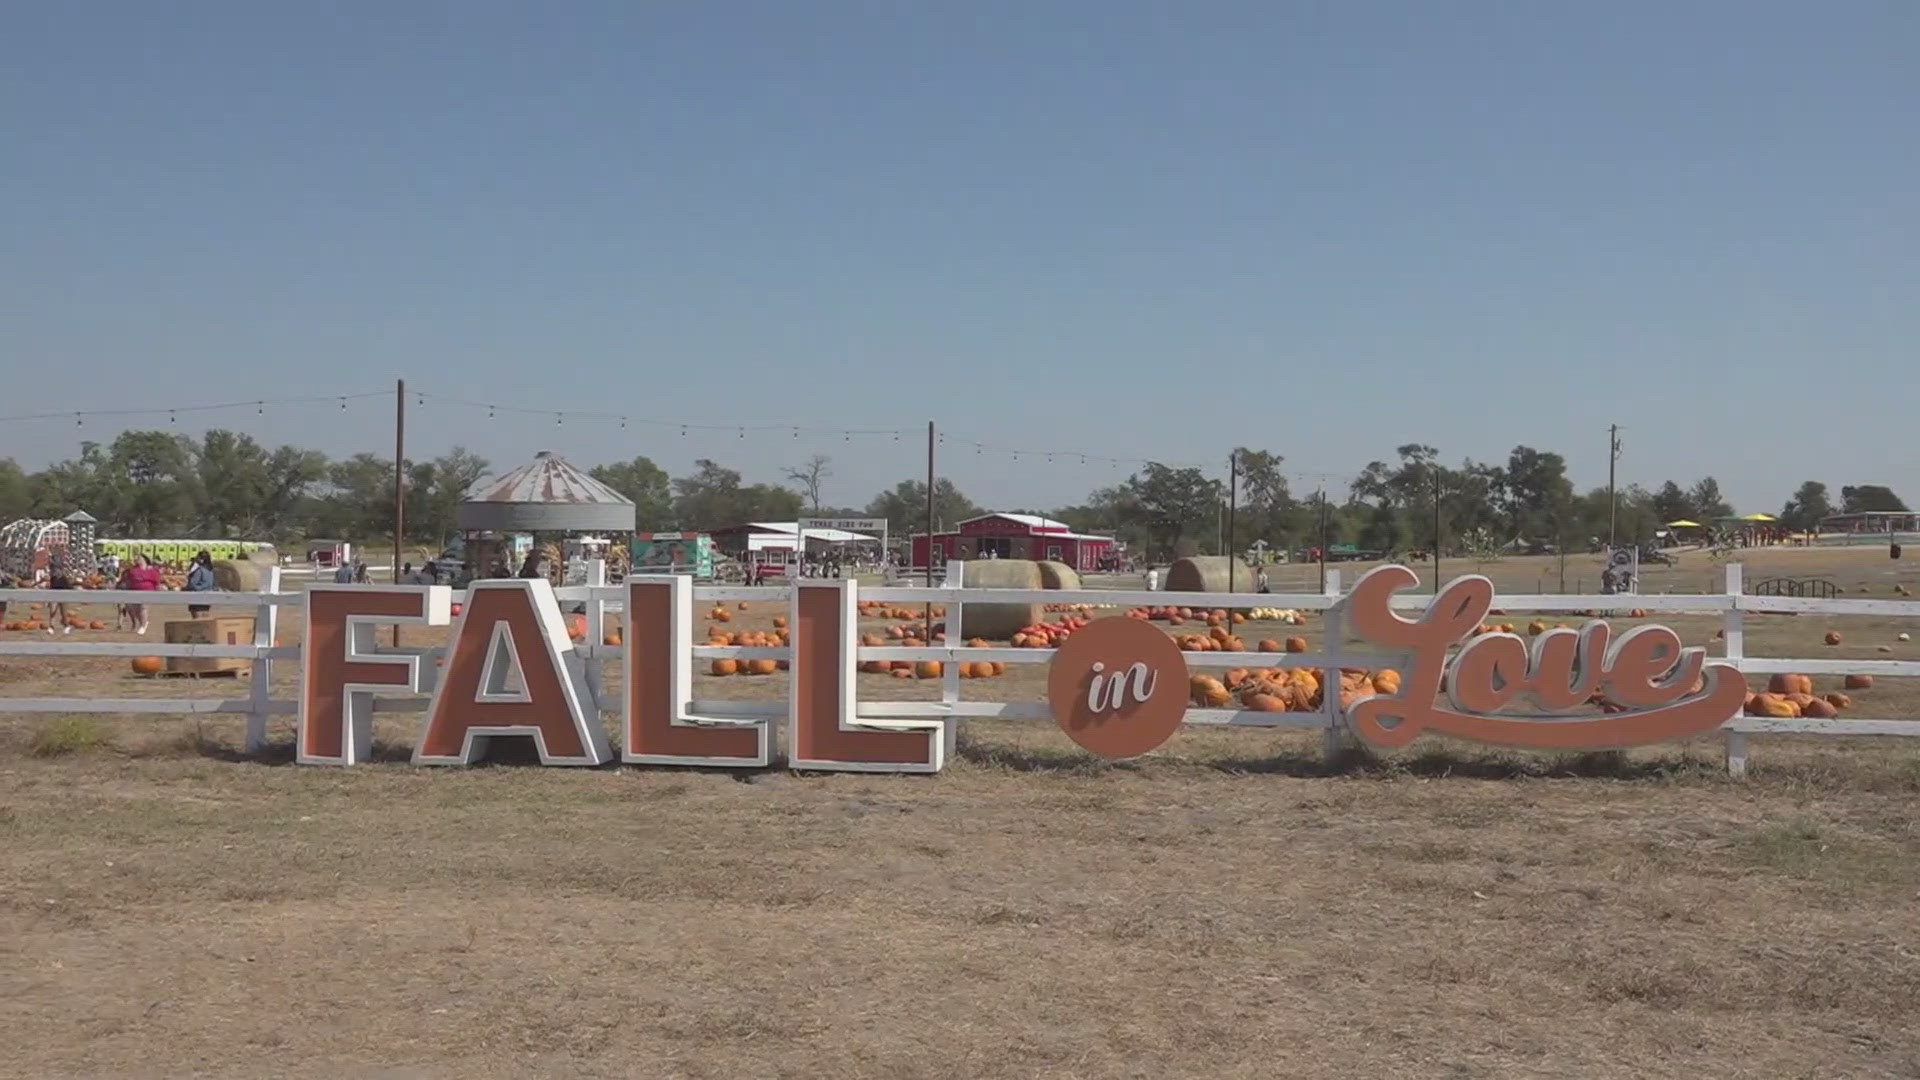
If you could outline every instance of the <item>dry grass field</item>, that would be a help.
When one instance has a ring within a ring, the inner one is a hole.
[[[959,760],[938,777],[710,773],[667,769],[416,768],[394,761],[344,771],[291,767],[287,724],[262,758],[240,754],[241,719],[9,716],[0,703],[0,1021],[13,1036],[0,1076],[1334,1077],[1908,1077],[1920,1075],[1920,740],[1755,739],[1752,777],[1727,780],[1718,739],[1624,755],[1523,757],[1428,740],[1401,757],[1322,762],[1314,737],[1251,730],[1182,732],[1159,754],[1123,765],[1092,761],[1046,724],[968,723]],[[0,657],[0,695],[235,695],[236,683],[135,680],[124,661]],[[1750,655],[1920,657],[1893,636],[1907,620],[1756,617],[1747,640]],[[1750,552],[1748,578],[1828,575],[1854,596],[1888,597],[1919,575],[1872,550]],[[1920,717],[1920,687],[1885,679],[1851,710],[1862,717]],[[963,685],[970,697],[1038,698],[1039,667]],[[1482,568],[1509,590],[1535,589],[1557,561],[1511,559]],[[702,696],[779,696],[782,677],[703,679]],[[1662,588],[1715,591],[1717,569],[1686,555]],[[938,685],[862,675],[862,694],[934,696]],[[383,756],[402,760],[413,739],[405,715],[380,720]],[[1678,618],[1687,641],[1709,645],[1717,620]],[[755,604],[738,622],[764,627],[773,607]]]

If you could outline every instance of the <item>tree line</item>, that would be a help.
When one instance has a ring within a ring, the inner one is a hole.
[[[1412,443],[1397,448],[1394,461],[1372,461],[1340,489],[1295,493],[1277,453],[1237,448],[1230,529],[1228,482],[1200,470],[1150,463],[1117,484],[1095,490],[1074,506],[1030,509],[1085,531],[1115,535],[1149,558],[1253,548],[1302,549],[1325,543],[1395,554],[1430,550],[1438,538],[1448,553],[1489,553],[1540,546],[1581,551],[1614,535],[1621,542],[1648,541],[1668,521],[1691,520],[1710,526],[1734,513],[1713,477],[1666,482],[1651,490],[1637,484],[1576,492],[1561,454],[1517,445],[1504,461],[1444,463],[1435,447]],[[82,508],[101,520],[103,536],[194,537],[288,541],[319,537],[368,541],[392,536],[393,460],[366,453],[340,459],[290,445],[269,449],[247,434],[213,429],[196,438],[162,431],[127,431],[107,444],[84,442],[79,456],[30,473],[0,458],[0,523],[23,517],[60,517]],[[673,476],[646,456],[594,466],[589,474],[633,501],[643,531],[710,530],[750,521],[789,521],[803,514],[884,517],[896,537],[923,529],[927,511],[926,482],[908,478],[856,507],[824,504],[820,495],[834,474],[830,457],[816,455],[782,471],[783,484],[745,483],[740,472],[703,458],[685,475]],[[461,446],[429,460],[405,462],[408,542],[442,544],[457,534],[456,509],[490,464]],[[1842,485],[1837,506],[1824,482],[1803,482],[1776,515],[1788,528],[1809,528],[1831,513],[1907,510],[1894,491],[1879,485]],[[985,511],[942,476],[932,489],[936,528],[948,528]]]

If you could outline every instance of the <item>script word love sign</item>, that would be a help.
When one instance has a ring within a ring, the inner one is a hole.
[[[1404,675],[1396,693],[1371,693],[1349,704],[1344,723],[1361,741],[1380,749],[1402,747],[1426,731],[1508,748],[1566,750],[1618,749],[1688,738],[1713,730],[1739,714],[1747,690],[1736,667],[1708,662],[1703,649],[1683,647],[1676,633],[1664,626],[1642,625],[1617,636],[1604,620],[1544,631],[1529,641],[1511,633],[1477,633],[1493,607],[1494,587],[1484,576],[1464,576],[1449,583],[1415,619],[1394,611],[1393,596],[1420,583],[1411,569],[1389,565],[1367,573],[1340,605],[1350,629]],[[1189,672],[1183,656],[1167,635],[1136,619],[1106,618],[1090,623],[1058,650],[1049,668],[1049,703],[1056,720],[1071,739],[1091,752],[1114,758],[1138,756],[1159,746],[1176,730],[1185,711]]]

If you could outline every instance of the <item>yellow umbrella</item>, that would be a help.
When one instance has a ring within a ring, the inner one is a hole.
[[[1665,523],[1668,528],[1697,528],[1702,527],[1699,523],[1689,520],[1683,519]]]
[[[1744,516],[1740,520],[1755,522],[1774,522],[1778,520],[1774,516],[1763,513],[1756,513]]]

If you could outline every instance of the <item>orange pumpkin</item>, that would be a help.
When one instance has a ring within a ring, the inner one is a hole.
[[[1258,692],[1247,695],[1242,701],[1246,709],[1259,712],[1276,712],[1285,710],[1286,704],[1281,698],[1271,693]]]
[[[717,608],[711,613],[714,621],[721,622],[729,622],[732,617],[732,613],[724,608]]]
[[[1257,645],[1257,651],[1269,653],[1281,652],[1281,646],[1279,642],[1274,639],[1261,639]]]
[[[1798,693],[1807,694],[1812,693],[1812,681],[1809,676],[1798,674],[1780,673],[1771,676],[1768,685],[1768,692],[1777,695],[1786,695]]]
[[[1801,706],[1801,712],[1804,717],[1824,719],[1832,719],[1839,715],[1839,709],[1825,699],[1813,698]]]
[[[1284,645],[1285,651],[1291,653],[1305,653],[1309,646],[1305,638],[1296,636],[1286,638]]]
[[[772,625],[777,629],[785,629],[788,625],[788,621],[786,616],[775,616],[772,621]]]
[[[739,669],[738,661],[731,659],[716,659],[711,662],[710,671],[714,676],[727,676],[735,674]]]
[[[1800,710],[1793,702],[1781,695],[1773,693],[1756,694],[1748,705],[1748,714],[1756,716],[1778,718],[1793,718],[1800,715]]]
[[[1848,690],[1860,690],[1873,688],[1874,682],[1873,676],[1868,674],[1848,674],[1844,680],[1844,688]]]
[[[1836,631],[1828,631],[1824,636],[1824,641],[1827,646],[1839,646],[1842,642],[1842,636]]]
[[[939,678],[943,673],[943,667],[940,661],[927,660],[919,662],[915,667],[914,673],[918,679],[926,679]]]
[[[1848,708],[1853,704],[1850,696],[1843,693],[1835,692],[1826,695],[1825,700],[1837,710]]]
[[[88,628],[94,631],[103,631],[109,628],[104,621],[95,620],[90,622]]]
[[[143,676],[151,676],[159,674],[163,670],[164,664],[161,658],[152,656],[141,656],[134,658],[131,662],[131,667],[134,673]]]
[[[621,632],[618,628],[607,631],[603,639],[603,644],[607,646],[619,646],[623,644],[623,637]]]
[[[772,674],[778,670],[776,661],[771,659],[756,659],[748,661],[747,673],[753,675],[767,675]]]

